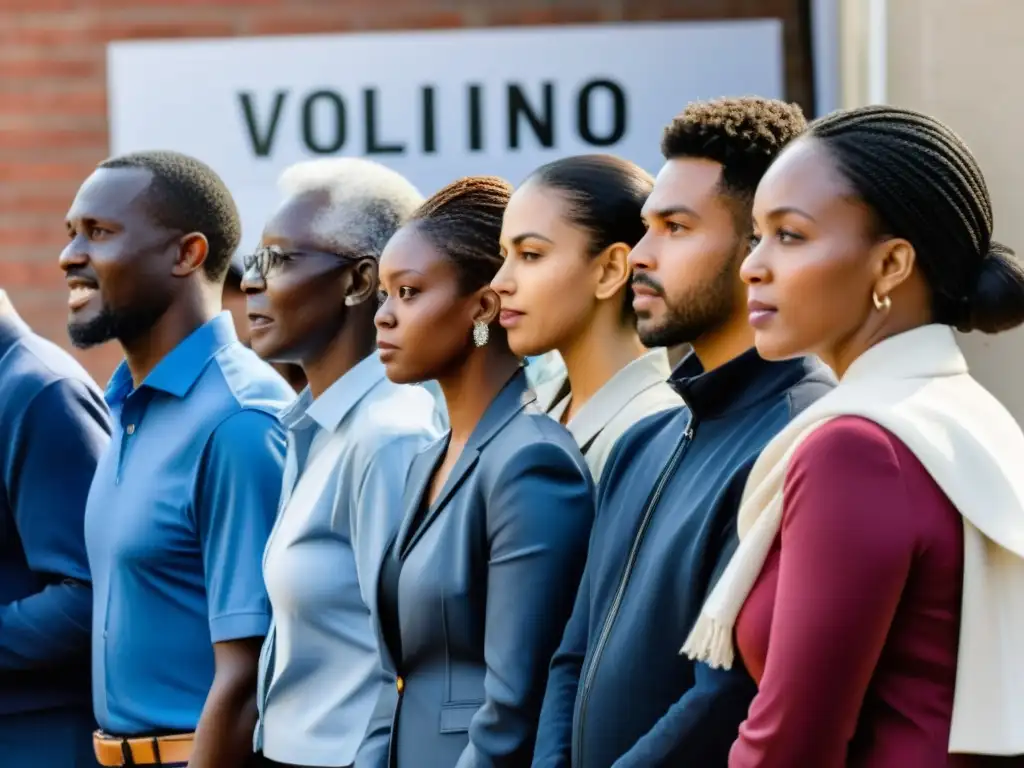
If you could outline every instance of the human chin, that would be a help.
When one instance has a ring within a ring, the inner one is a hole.
[[[650,338],[659,337],[663,335],[667,324],[663,313],[655,314],[649,310],[642,313],[637,313],[636,318],[636,330],[642,341],[646,346],[650,346],[645,339]]]
[[[518,357],[530,357],[537,356],[551,351],[552,347],[545,344],[543,339],[539,338],[526,323],[515,327],[506,329],[506,334],[510,350]]]
[[[383,364],[387,378],[392,382],[398,384],[416,384],[430,379],[432,377],[418,375],[415,364],[410,366],[410,362],[404,354],[404,350],[395,348],[379,350],[379,358]]]
[[[283,359],[288,346],[283,339],[278,338],[278,334],[272,323],[265,327],[261,327],[254,332],[250,332],[249,346],[262,360],[276,363],[293,361]]]
[[[768,361],[780,361],[798,357],[805,353],[795,341],[791,331],[780,322],[781,318],[777,316],[772,318],[772,322],[760,328],[754,328],[754,338],[755,346],[760,357]]]
[[[87,315],[82,311],[70,314],[67,324],[67,331],[72,345],[80,349],[87,349],[113,340],[117,335],[117,324],[116,319],[110,311],[102,309],[97,312],[92,312]]]

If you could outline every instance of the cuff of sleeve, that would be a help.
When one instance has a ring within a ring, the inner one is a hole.
[[[269,629],[270,623],[270,614],[263,612],[243,613],[226,614],[211,618],[209,623],[212,643],[217,643],[253,637],[265,637]]]

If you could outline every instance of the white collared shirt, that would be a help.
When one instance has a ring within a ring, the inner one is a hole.
[[[441,433],[438,408],[432,395],[423,387],[398,385],[387,380],[377,354],[369,356],[313,401],[308,388],[281,420],[290,433],[280,512],[264,553],[264,576],[273,611],[273,623],[261,653],[258,693],[260,713],[254,744],[269,759],[283,763],[330,766],[353,763],[384,682],[370,616],[376,601],[375,576],[383,553],[400,519],[406,474],[414,456]]]

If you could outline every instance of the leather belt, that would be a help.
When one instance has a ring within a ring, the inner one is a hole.
[[[94,752],[100,765],[112,767],[129,766],[156,766],[188,762],[191,757],[194,734],[180,734],[157,737],[140,737],[120,738],[97,731],[93,734]]]

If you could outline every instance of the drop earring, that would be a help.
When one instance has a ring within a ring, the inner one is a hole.
[[[472,334],[474,343],[476,347],[483,347],[489,342],[489,326],[482,321],[475,321]]]

